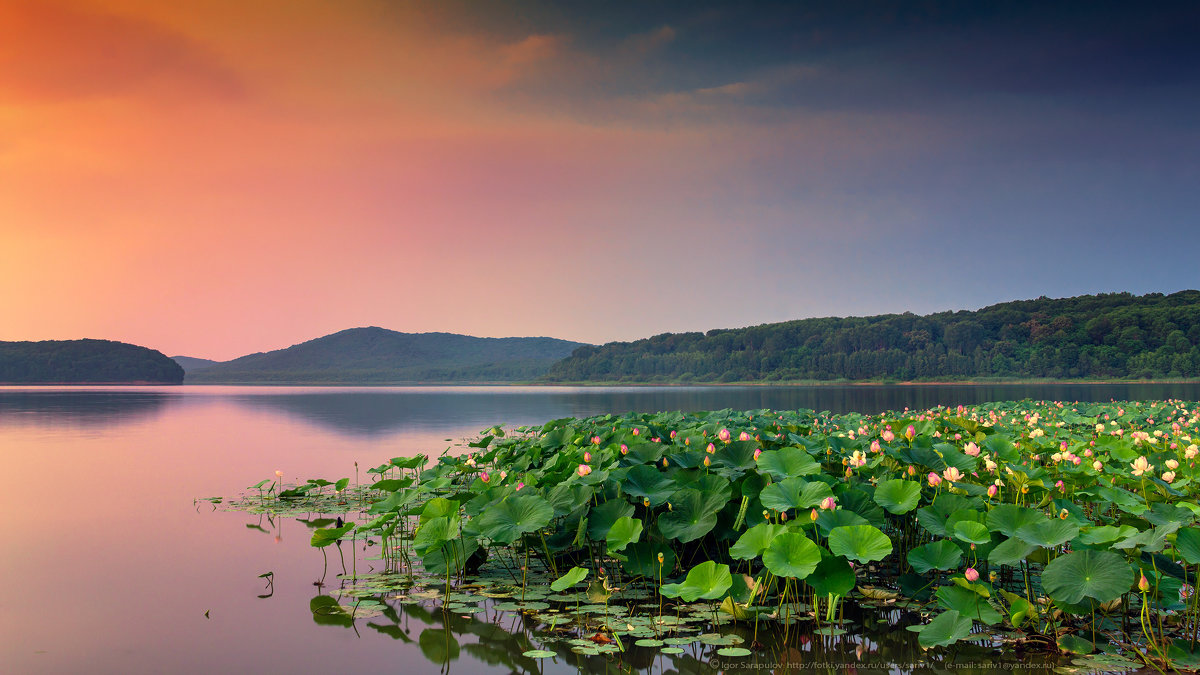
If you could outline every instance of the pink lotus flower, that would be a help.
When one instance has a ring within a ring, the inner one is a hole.
[[[946,481],[953,482],[960,481],[964,476],[957,468],[952,466],[943,471],[942,476]]]
[[[935,472],[930,472],[927,477],[928,484],[932,487],[936,487],[942,482],[942,478]]]
[[[713,443],[709,443],[706,447],[705,451],[709,454],[714,454],[715,452],[715,446]]]
[[[1131,472],[1133,476],[1140,476],[1147,472],[1151,471],[1154,466],[1150,464],[1145,456],[1139,456],[1135,461],[1131,463]]]
[[[580,464],[578,467],[577,472],[580,477],[584,477],[588,475],[592,472],[592,468],[586,464]]]
[[[719,431],[718,436],[719,440],[726,442],[730,441],[731,437],[731,434],[729,430],[725,428],[723,428]]]
[[[1144,593],[1150,590],[1150,585],[1146,577],[1143,572],[1140,576],[1138,583],[1138,590]]]
[[[490,481],[490,475],[485,471],[481,473],[480,478],[482,482],[487,483]]]
[[[998,492],[998,488],[994,485],[990,485],[987,491],[987,495],[991,498],[994,498]]]
[[[633,428],[632,433],[632,435],[637,436],[638,436],[640,432],[638,428]]]
[[[1167,471],[1162,474],[1162,478],[1165,482],[1170,483],[1173,481],[1176,476],[1175,472],[1171,471]]]
[[[672,439],[676,438],[677,434],[677,430],[671,430],[668,436]]]
[[[601,440],[599,436],[593,436],[591,440],[591,443],[595,445],[599,445],[601,444]]]
[[[908,425],[905,431],[905,436],[907,440],[911,442],[915,437],[915,427],[912,425]]]
[[[968,442],[963,451],[968,455],[974,457],[978,457],[980,453],[979,447],[973,442]]]
[[[621,444],[620,449],[621,454],[623,455],[627,455],[628,453],[628,446],[624,444]]]
[[[870,445],[870,451],[873,453],[878,453],[882,450],[878,440],[873,440]]]
[[[592,456],[591,456],[590,452],[586,451],[585,450],[583,457],[585,463],[590,463]]]
[[[754,453],[754,460],[757,462],[762,454],[763,451],[760,449],[756,449]]]
[[[1179,465],[1179,462],[1173,459],[1167,459],[1164,463],[1168,469],[1173,470],[1177,469]]]
[[[974,582],[978,580],[979,574],[977,570],[972,567],[968,567],[964,573],[965,578],[970,582]]]
[[[525,485],[524,483],[519,481],[516,485],[515,490],[518,491],[522,489]]]
[[[893,432],[889,429],[884,431],[881,435],[882,440],[885,442],[890,443],[894,440],[895,436]]]
[[[1097,471],[1102,471],[1104,464],[1099,460],[1095,460],[1092,465],[1093,469]]]
[[[810,513],[810,517],[811,521],[815,521],[818,519],[819,515],[817,509],[813,508]]]
[[[821,503],[821,508],[825,510],[832,510],[836,508],[836,502],[834,497],[826,497]]]
[[[743,431],[739,434],[739,436],[738,440],[740,441],[744,441],[751,440],[751,437],[747,432]]]

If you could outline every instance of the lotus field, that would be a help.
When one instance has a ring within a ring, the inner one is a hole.
[[[433,577],[448,597],[471,587],[481,567],[507,573],[514,600],[522,600],[534,577],[546,579],[563,598],[612,606],[587,633],[611,635],[614,651],[628,647],[629,635],[653,646],[682,629],[681,612],[704,624],[736,622],[751,630],[742,645],[722,653],[748,655],[760,648],[763,632],[838,631],[848,602],[907,609],[921,647],[937,651],[962,640],[1009,641],[1030,649],[1106,658],[1129,667],[1182,668],[1200,667],[1200,607],[1194,585],[1200,558],[1199,406],[1182,402],[1079,404],[1023,401],[870,416],[771,411],[635,414],[559,419],[537,427],[487,429],[478,440],[436,459],[400,458],[370,470],[372,481],[356,489],[322,480],[248,496],[245,508],[303,501],[308,509],[345,510],[347,501],[361,504],[359,521],[316,530],[311,542],[320,548],[350,535],[380,544],[388,574]]]

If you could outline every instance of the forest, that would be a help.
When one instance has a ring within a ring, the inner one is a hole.
[[[93,339],[29,342],[0,342],[0,384],[61,384],[94,383],[117,384],[128,383],[181,384],[185,373],[177,363],[161,353],[144,347],[113,341]]]
[[[920,316],[910,313],[841,318],[814,318],[735,329],[663,334],[641,340],[579,347],[569,357],[555,364],[543,380],[555,382],[735,382],[758,381],[958,381],[978,379],[1137,379],[1194,378],[1200,375],[1200,291],[1188,290],[1167,295],[1116,293],[1057,299],[1042,298],[1002,303],[973,311],[953,311]]]

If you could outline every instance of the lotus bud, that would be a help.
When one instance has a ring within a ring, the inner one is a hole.
[[[663,553],[659,552],[657,555],[657,560],[660,565],[664,564],[665,557]]]
[[[781,522],[786,522],[787,518],[787,512],[785,511],[780,513]]]
[[[585,463],[590,463],[592,457],[590,453],[591,452],[585,451],[583,458]]]
[[[677,430],[671,430],[668,436],[672,439],[676,438],[677,434]]]
[[[876,439],[871,441],[870,448],[871,453],[878,453],[882,450],[878,440]]]
[[[1099,460],[1095,460],[1092,465],[1093,469],[1097,471],[1102,471],[1104,464]]]
[[[894,440],[895,436],[893,432],[889,429],[884,431],[881,435],[882,440],[885,442],[890,443]]]
[[[819,515],[817,509],[815,509],[815,508],[811,510],[810,515],[810,520],[815,522],[817,520]]]
[[[743,431],[739,434],[738,440],[740,441],[744,441],[751,440],[751,437],[747,432]]]
[[[994,485],[990,485],[987,491],[988,497],[992,498],[996,497],[998,492],[998,488]]]
[[[849,468],[847,468],[844,474],[846,478],[849,478],[853,476],[853,469]]]
[[[1064,508],[1060,510],[1059,515],[1059,519],[1064,520],[1068,518],[1069,513],[1067,509]]]
[[[972,567],[968,567],[963,574],[968,581],[973,582],[977,581],[979,577],[979,572]]]
[[[905,438],[911,442],[915,437],[915,427],[912,425],[908,425],[905,431]]]
[[[480,476],[480,480],[485,483],[488,483],[490,480],[490,476],[487,471],[483,471]]]
[[[665,456],[662,460],[662,466],[665,468],[669,467],[668,466],[668,461],[666,457]]]
[[[762,450],[757,448],[754,452],[754,461],[756,461],[757,462],[762,454]]]
[[[821,508],[827,510],[832,510],[836,508],[836,502],[834,497],[826,497],[821,503]]]
[[[621,444],[620,449],[621,454],[623,455],[627,455],[628,453],[628,446],[624,444]]]
[[[718,439],[724,442],[729,442],[731,438],[731,434],[729,430],[723,427],[718,434]]]
[[[521,490],[525,485],[524,483],[519,481],[516,486],[515,489],[517,491]]]
[[[915,476],[917,472],[916,471],[915,467],[911,465],[910,464],[907,468],[907,475],[911,476]]]
[[[989,579],[992,583],[996,581],[998,577],[997,573],[993,571],[989,573]]]
[[[927,477],[928,484],[932,487],[937,487],[942,481],[941,477],[935,472],[930,472]]]
[[[711,461],[710,457],[706,455],[703,460],[703,464],[705,467],[709,467],[711,465]]]
[[[648,497],[644,497],[643,500],[643,506],[647,508],[649,508],[651,503]]]
[[[706,447],[705,451],[709,454],[714,454],[715,452],[715,446],[713,443],[709,443]]]
[[[282,478],[284,474],[281,470],[277,470],[276,469],[275,474],[277,478]]]
[[[1140,576],[1138,583],[1138,590],[1144,593],[1150,590],[1150,585],[1146,577],[1143,572]]]
[[[632,431],[632,435],[637,436],[641,433],[640,432],[638,428],[633,428]]]
[[[601,438],[597,435],[598,436],[593,436],[591,440],[591,443],[595,445],[600,445],[601,441]]]

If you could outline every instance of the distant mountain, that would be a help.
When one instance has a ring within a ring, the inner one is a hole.
[[[959,380],[978,378],[1124,378],[1155,379],[1200,377],[1200,291],[1190,290],[1169,295],[1120,293],[1008,302],[972,311],[958,311],[919,316],[910,313],[848,318],[817,318],[698,333],[663,334],[646,339],[581,348],[551,368],[545,381],[712,382],[832,380]]]
[[[28,342],[0,342],[0,384],[181,384],[184,378],[184,369],[160,352],[132,344],[95,339]]]
[[[543,337],[504,338],[482,338],[446,333],[403,333],[375,327],[346,330],[276,351],[253,354],[188,372],[187,383],[356,384],[379,384],[518,381],[535,379],[546,373],[552,364],[567,356],[582,343]]]
[[[185,374],[190,374],[220,363],[219,361],[208,359],[178,355],[169,357],[184,368]]]

